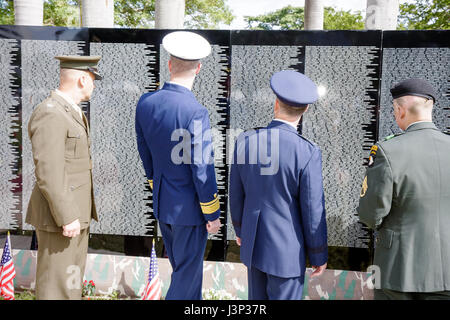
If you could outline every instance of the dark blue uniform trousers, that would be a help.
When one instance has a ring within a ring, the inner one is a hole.
[[[292,278],[283,278],[265,273],[256,268],[252,267],[247,269],[248,273],[248,300],[301,300],[302,298],[304,281],[304,276]]]
[[[202,300],[203,261],[207,238],[207,231],[205,225],[193,226],[171,225],[159,222],[159,224],[167,254],[173,270],[171,277],[171,283],[165,298],[167,300]]]

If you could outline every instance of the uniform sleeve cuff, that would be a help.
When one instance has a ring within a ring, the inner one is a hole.
[[[212,221],[217,220],[220,216],[220,210],[218,210],[214,213],[210,214],[204,214],[204,218],[208,221]]]
[[[200,204],[202,212],[205,216],[212,215],[216,214],[219,210],[220,208],[219,197],[218,199],[217,194],[214,194],[214,198],[212,201],[206,202],[200,202]]]
[[[328,247],[329,246],[325,245],[324,246],[317,248],[308,248],[308,255],[310,264],[314,266],[320,266],[326,263],[328,259]]]
[[[241,238],[241,228],[239,227],[234,226],[234,230],[237,237]]]

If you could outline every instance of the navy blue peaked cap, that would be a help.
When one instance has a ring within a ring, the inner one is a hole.
[[[295,107],[306,107],[306,105],[314,103],[318,98],[318,92],[317,87],[312,80],[303,74],[293,70],[284,70],[276,73],[271,77],[270,84],[273,91],[280,101],[288,105]]]
[[[396,84],[390,89],[392,95],[394,99],[404,96],[410,95],[423,97],[427,99],[432,99],[435,103],[437,94],[431,85],[426,81],[422,79],[416,78],[407,79]]]

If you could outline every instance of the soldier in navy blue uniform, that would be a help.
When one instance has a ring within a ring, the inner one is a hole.
[[[307,256],[314,269],[312,276],[318,276],[325,270],[328,256],[327,233],[322,176],[322,167],[321,152],[318,146],[297,133],[297,127],[303,113],[307,111],[309,105],[318,99],[317,86],[303,74],[290,70],[276,72],[271,79],[271,88],[277,97],[274,106],[274,119],[267,128],[245,132],[238,137],[235,147],[230,176],[230,201],[232,221],[235,229],[242,262],[248,267],[249,300],[300,300],[302,298]],[[260,156],[270,152],[270,161]]]
[[[203,268],[203,259],[206,246],[208,232],[217,233],[221,225],[219,219],[220,211],[213,157],[208,110],[198,102],[191,90],[193,82],[201,67],[200,59],[210,54],[211,48],[206,39],[194,33],[180,31],[168,34],[163,40],[163,46],[170,54],[169,66],[170,82],[166,82],[160,90],[142,95],[137,105],[135,122],[138,148],[150,186],[153,191],[153,212],[158,221],[169,259],[173,269],[170,286],[166,296],[167,300],[201,299]]]

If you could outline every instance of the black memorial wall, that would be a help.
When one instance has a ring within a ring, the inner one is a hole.
[[[424,77],[439,91],[433,118],[440,129],[450,129],[450,110],[449,31],[259,31],[237,30],[191,30],[204,36],[212,44],[212,54],[202,61],[203,67],[194,84],[193,91],[199,100],[209,111],[214,140],[215,162],[223,227],[220,233],[211,237],[212,259],[225,260],[228,241],[235,239],[228,208],[228,166],[234,139],[242,130],[265,126],[271,121],[274,96],[269,85],[270,76],[281,69],[293,69],[306,74],[320,87],[321,97],[304,117],[297,130],[320,146],[323,153],[323,172],[327,214],[329,245],[336,248],[371,250],[373,234],[358,221],[355,210],[370,148],[378,139],[397,131],[392,113],[389,88],[396,82],[409,77]],[[99,67],[104,79],[98,82],[91,101],[83,105],[91,126],[95,195],[101,221],[92,224],[91,233],[99,239],[99,248],[119,239],[126,251],[139,254],[138,246],[148,251],[148,238],[158,235],[157,223],[152,214],[152,198],[137,151],[134,130],[135,105],[143,93],[156,90],[169,78],[167,68],[168,54],[161,47],[162,38],[172,30],[115,29],[7,26],[0,26],[0,88],[1,114],[0,139],[1,143],[0,190],[4,205],[0,207],[0,228],[23,231],[33,229],[23,221],[34,182],[34,170],[27,128],[28,120],[34,107],[58,85],[58,62],[53,56],[66,54],[102,55]]]

